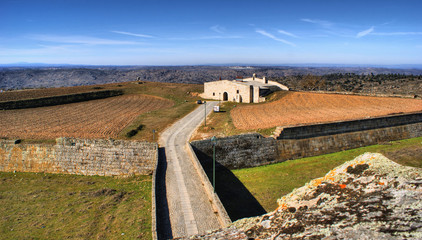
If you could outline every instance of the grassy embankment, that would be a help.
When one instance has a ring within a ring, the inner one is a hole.
[[[349,150],[336,153],[288,161],[276,164],[252,168],[236,170],[232,171],[236,176],[267,211],[273,211],[277,206],[276,200],[289,193],[294,189],[302,186],[311,180],[323,176],[332,169],[366,152],[377,152],[383,154],[392,160],[403,165],[418,167],[422,168],[422,137],[418,138],[396,141],[380,145],[376,145]]]
[[[134,239],[151,239],[151,176],[139,176],[124,178],[105,177],[34,173],[0,173],[0,233],[1,239]]]

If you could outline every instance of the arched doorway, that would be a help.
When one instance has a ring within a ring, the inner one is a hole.
[[[228,101],[228,94],[229,93],[225,92],[223,94],[223,101]]]

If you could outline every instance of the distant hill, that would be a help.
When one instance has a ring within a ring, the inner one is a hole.
[[[142,81],[149,81],[179,83],[195,83],[199,84],[220,79],[233,79],[237,76],[252,76],[253,72],[260,76],[266,76],[269,78],[278,79],[290,76],[313,74],[311,75],[322,75],[336,73],[352,73],[360,75],[398,73],[396,74],[417,75],[422,75],[422,69],[381,68],[367,67],[305,67],[283,66],[251,66],[247,67],[243,66],[162,66],[153,67],[149,66],[79,66],[72,65],[42,66],[42,64],[35,66],[28,64],[25,66],[16,66],[0,67],[0,89],[44,88],[53,87],[74,86],[100,84],[118,82],[134,81],[138,79]]]

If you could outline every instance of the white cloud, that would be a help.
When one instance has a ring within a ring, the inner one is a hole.
[[[150,35],[140,34],[133,33],[121,31],[110,31],[114,33],[126,35],[139,37],[146,38],[154,38],[154,37]]]
[[[20,56],[22,55],[27,56],[34,55],[38,56],[43,55],[57,54],[61,54],[71,52],[73,52],[77,49],[75,49],[71,46],[67,45],[49,46],[40,45],[36,48],[14,48],[16,49],[10,48],[1,48],[0,51],[0,56]]]
[[[47,42],[64,43],[77,44],[98,45],[131,45],[140,44],[139,42],[127,41],[114,40],[108,39],[99,38],[84,36],[67,36],[47,35],[33,35],[29,37],[32,39]]]
[[[279,33],[286,35],[291,37],[298,38],[298,36],[292,33],[282,30],[278,30]]]
[[[210,27],[211,30],[218,33],[223,34],[225,32],[225,28],[218,25],[213,25],[215,26]]]
[[[219,39],[237,39],[244,38],[241,36],[203,36],[201,37],[176,37],[166,39],[168,40],[178,40],[191,41],[202,40]]]
[[[296,46],[295,44],[283,39],[275,37],[275,36],[263,30],[256,30],[256,32],[262,35],[270,38],[276,41],[278,41],[289,45],[294,47]]]
[[[388,32],[390,33],[386,32],[375,32],[377,33],[372,33],[373,35],[386,36],[395,36],[412,35],[422,35],[422,32]]]
[[[302,21],[315,24],[319,25],[325,28],[329,28],[333,26],[333,23],[332,23],[328,21],[316,19],[312,19],[304,18],[300,20]]]
[[[372,27],[366,30],[359,32],[356,36],[356,38],[360,38],[365,36],[373,32],[374,31],[374,27],[372,25]]]

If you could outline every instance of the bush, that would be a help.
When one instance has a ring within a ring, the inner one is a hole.
[[[138,130],[132,130],[130,131],[125,135],[130,138],[131,137],[135,136],[138,132]]]

